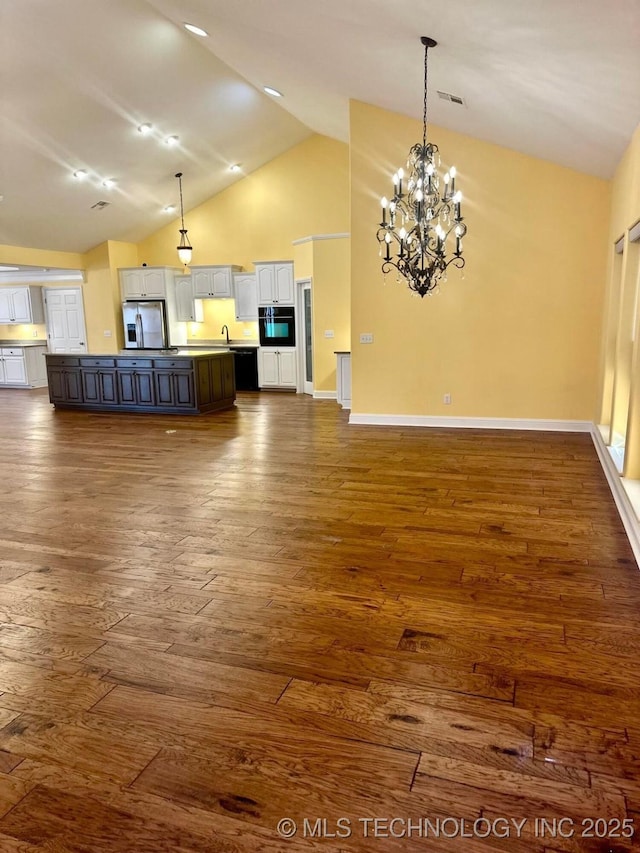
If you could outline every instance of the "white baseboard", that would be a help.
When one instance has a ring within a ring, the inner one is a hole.
[[[313,395],[313,399],[328,400],[337,400],[337,391],[315,391],[314,389]]]
[[[495,429],[548,431],[591,432],[593,426],[592,422],[586,421],[504,418],[479,418],[406,415],[367,414],[351,413],[349,420],[349,424],[454,428]]]
[[[629,497],[624,487],[620,474],[597,426],[592,425],[591,436],[594,445],[617,508],[635,557],[637,563],[640,567],[640,524]]]

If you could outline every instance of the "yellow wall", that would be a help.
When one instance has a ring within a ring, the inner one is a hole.
[[[13,246],[2,244],[0,248],[0,265],[27,265],[76,270],[84,268],[84,256],[79,253],[65,252]]]
[[[194,265],[217,264],[238,264],[251,271],[255,260],[284,260],[293,258],[293,241],[311,234],[348,232],[349,203],[348,186],[348,148],[346,144],[315,134],[198,207],[185,213],[185,222],[194,251],[192,261]],[[176,249],[179,225],[176,219],[138,245],[139,263],[176,266]],[[188,205],[188,191],[185,185],[186,200]]]
[[[438,294],[421,300],[391,276],[384,282],[374,231],[380,219],[379,197],[391,194],[391,174],[406,161],[408,150],[423,135],[420,122],[358,102],[351,102],[351,242],[353,411],[357,413],[565,419],[592,419],[595,408],[607,243],[602,213],[609,210],[610,191],[608,182],[441,128],[430,128],[429,137],[439,144],[446,165],[456,164],[465,201],[462,207],[470,231],[464,245],[467,266],[464,279],[454,270]],[[358,344],[360,333],[373,333],[373,345]],[[452,405],[443,405],[443,394],[452,394]]]
[[[88,334],[100,351],[107,352],[116,352],[124,347],[124,333],[122,319],[122,301],[118,269],[138,266],[138,247],[134,244],[108,240],[107,247],[109,258],[109,268],[112,314],[109,313],[106,299],[101,296],[102,309],[98,316],[93,315],[93,323],[97,323]],[[111,338],[105,338],[103,333],[107,329],[112,331]],[[90,291],[85,290],[85,302]],[[91,274],[88,280],[93,284]],[[101,275],[100,282],[105,286]]]
[[[296,280],[309,278],[313,278],[314,243],[311,238],[298,241],[293,248],[294,272],[294,276]]]
[[[313,367],[313,377],[314,391],[336,391],[336,360],[335,351],[350,349],[350,239],[344,238],[310,240],[313,249],[312,278]],[[325,338],[324,334],[326,330],[334,331],[334,338]],[[296,278],[301,277],[296,266]]]
[[[88,351],[92,353],[115,353],[119,350],[118,334],[121,323],[119,317],[117,326],[114,303],[112,271],[110,263],[108,243],[104,243],[85,254],[86,281],[83,290],[86,329],[87,333]],[[104,338],[104,330],[112,330],[111,338]]]

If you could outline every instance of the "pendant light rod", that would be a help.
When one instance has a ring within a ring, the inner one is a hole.
[[[179,182],[180,208],[182,226],[179,230],[180,235],[180,242],[177,248],[179,259],[185,266],[189,264],[191,260],[193,251],[188,239],[187,230],[184,224],[184,214],[182,188],[182,171],[175,174]]]
[[[175,175],[179,182],[179,189],[180,203],[181,217],[182,229],[184,229],[184,219],[183,204],[182,183],[181,181],[183,173],[178,171]]]

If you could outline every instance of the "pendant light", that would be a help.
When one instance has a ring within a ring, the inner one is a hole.
[[[181,171],[174,176],[179,180],[180,200],[180,208],[182,228],[179,229],[180,235],[180,242],[177,248],[178,255],[181,262],[186,266],[191,262],[193,250],[189,242],[187,232],[185,228],[184,221],[183,199],[182,192],[182,183],[181,181],[182,175]]]
[[[462,238],[468,232],[461,213],[462,193],[456,187],[456,170],[453,166],[441,179],[439,175],[440,158],[438,146],[427,140],[427,56],[429,48],[435,47],[437,43],[434,39],[422,36],[421,41],[424,46],[423,138],[410,149],[407,164],[407,176],[402,168],[393,175],[393,194],[391,200],[381,198],[382,218],[376,235],[381,246],[382,270],[386,275],[393,268],[405,279],[410,289],[423,297],[437,288],[440,281],[445,281],[447,268],[451,264],[460,269],[466,264],[462,254]],[[455,243],[454,251],[447,257],[447,244],[450,234]]]

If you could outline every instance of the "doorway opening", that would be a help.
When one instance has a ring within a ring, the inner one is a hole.
[[[313,323],[312,300],[312,284],[311,279],[297,280],[298,327],[297,332],[299,344],[298,349],[298,373],[299,377],[298,392],[313,395]]]

